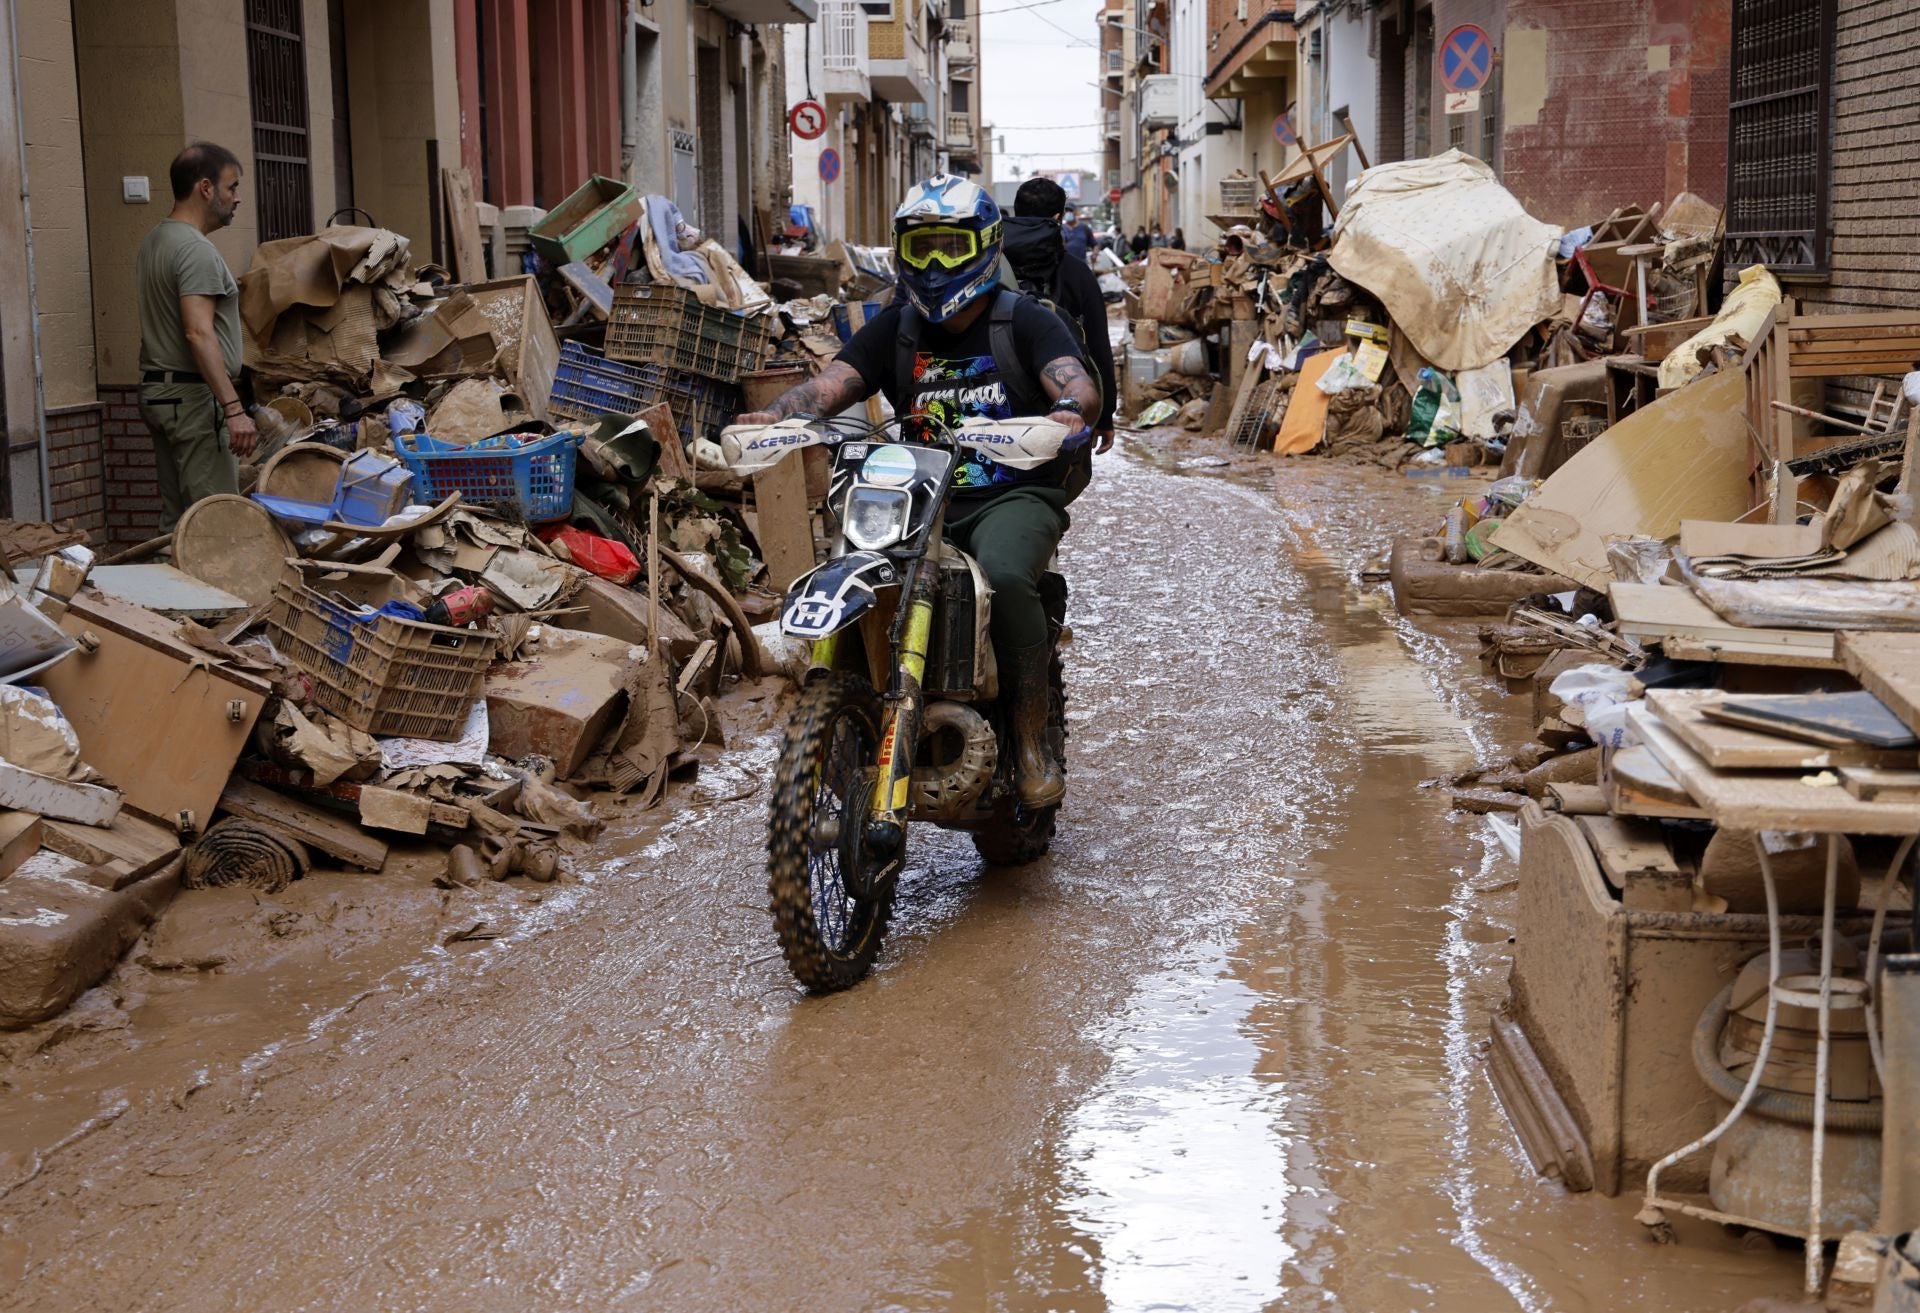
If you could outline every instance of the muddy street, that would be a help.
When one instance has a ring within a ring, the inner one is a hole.
[[[1760,1256],[1697,1224],[1672,1248],[1646,1243],[1630,1199],[1568,1194],[1535,1176],[1494,1103],[1479,1051],[1504,986],[1511,862],[1423,782],[1518,742],[1518,709],[1478,675],[1467,627],[1413,627],[1362,573],[1394,533],[1439,503],[1425,481],[1332,465],[1241,467],[1134,438],[1106,461],[1069,534],[1071,790],[1053,856],[1027,871],[984,871],[965,837],[919,831],[888,946],[872,980],[839,997],[803,998],[779,960],[764,907],[761,825],[775,738],[771,714],[735,727],[730,746],[669,809],[612,828],[577,880],[513,910],[500,937],[445,943],[453,921],[422,876],[400,874],[416,919],[323,963],[156,976],[105,1024],[18,1062],[12,1082],[0,1214],[0,1306],[10,1309],[991,1309],[1723,1309],[1795,1287],[1795,1255]]]

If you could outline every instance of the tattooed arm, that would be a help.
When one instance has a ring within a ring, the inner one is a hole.
[[[766,410],[738,415],[735,422],[742,424],[770,424],[798,415],[818,417],[831,416],[869,395],[869,389],[857,370],[843,361],[833,361],[818,375],[782,393]]]
[[[1079,359],[1065,355],[1048,363],[1041,372],[1043,386],[1052,400],[1070,399],[1080,406],[1078,417],[1069,411],[1056,411],[1048,417],[1077,430],[1090,428],[1098,423],[1101,405],[1100,393]]]

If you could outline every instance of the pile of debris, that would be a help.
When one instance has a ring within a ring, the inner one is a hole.
[[[792,462],[747,486],[724,469],[714,439],[733,415],[810,372],[810,356],[763,292],[718,245],[687,229],[669,203],[597,177],[551,214],[516,213],[523,241],[493,245],[520,266],[488,278],[477,210],[447,189],[460,275],[414,263],[404,237],[344,225],[260,247],[241,293],[263,443],[244,466],[243,495],[210,497],[189,508],[172,534],[100,560],[80,532],[45,524],[0,524],[0,631],[0,970],[0,1028],[45,1020],[104,975],[178,888],[235,884],[277,890],[317,865],[381,871],[394,844],[441,846],[446,886],[563,878],[569,846],[597,834],[612,798],[647,807],[725,733],[717,698],[732,679],[758,680],[793,656],[769,620],[786,581],[812,564],[824,471]]]

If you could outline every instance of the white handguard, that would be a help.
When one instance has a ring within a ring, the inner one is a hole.
[[[954,429],[954,436],[961,446],[988,454],[997,463],[1021,470],[1030,470],[1040,467],[1059,455],[1074,430],[1043,417],[1024,417],[1005,419],[974,418],[964,421]]]
[[[727,466],[735,475],[746,477],[772,467],[791,452],[829,441],[829,436],[816,427],[812,421],[795,417],[770,425],[729,425],[722,432],[721,445]]]

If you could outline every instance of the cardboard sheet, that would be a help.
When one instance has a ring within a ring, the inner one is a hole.
[[[1319,380],[1346,354],[1338,351],[1328,351],[1308,358],[1302,365],[1286,413],[1276,437],[1273,450],[1278,455],[1302,454],[1313,450],[1323,439],[1330,396],[1317,387]]]
[[[1705,378],[1630,415],[1576,454],[1505,520],[1492,537],[1493,544],[1542,567],[1598,589],[1613,580],[1606,556],[1606,539],[1620,537],[1666,538],[1677,532],[1684,518],[1733,522],[1749,508],[1748,441],[1743,410],[1745,385],[1738,374],[1724,373]]]

